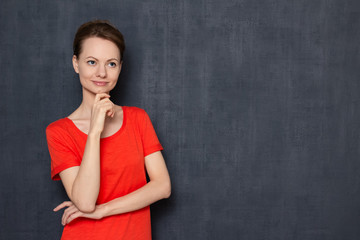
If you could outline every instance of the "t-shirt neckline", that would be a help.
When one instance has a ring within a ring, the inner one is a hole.
[[[127,117],[125,109],[127,108],[123,106],[120,106],[123,112],[123,121],[121,126],[115,133],[111,135],[106,137],[100,138],[100,140],[107,140],[112,138],[118,135],[122,132],[125,127]],[[71,123],[72,127],[76,129],[76,131],[80,133],[86,137],[89,135],[82,131],[81,131],[71,119],[67,117],[63,118],[67,120]]]

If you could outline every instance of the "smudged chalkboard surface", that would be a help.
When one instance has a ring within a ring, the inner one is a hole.
[[[59,239],[62,228],[60,224],[61,213],[53,213],[51,209],[66,198],[61,182],[50,181],[50,159],[46,145],[45,128],[49,123],[69,114],[81,103],[81,89],[71,64],[73,35],[80,24],[91,19],[108,19],[123,32],[127,45],[123,67],[118,86],[111,94],[114,101],[119,104],[144,108],[149,113],[164,149],[164,153],[171,176],[173,189],[171,198],[152,205],[153,239],[243,239],[249,240],[360,239],[360,203],[360,139],[359,134],[360,110],[360,1],[347,0],[291,1],[218,0],[178,1],[83,1],[19,1],[2,0],[0,4],[0,115],[0,239]]]

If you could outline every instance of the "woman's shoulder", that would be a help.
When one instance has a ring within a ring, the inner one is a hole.
[[[125,111],[127,115],[128,113],[128,116],[144,116],[142,115],[146,114],[145,110],[141,108],[133,106],[122,106],[124,112]]]
[[[47,135],[52,134],[61,134],[67,131],[68,127],[68,121],[69,119],[65,117],[57,120],[49,124],[46,128],[46,133]]]

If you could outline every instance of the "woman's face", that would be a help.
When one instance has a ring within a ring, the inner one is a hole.
[[[109,93],[116,85],[121,69],[122,64],[120,61],[120,52],[117,46],[111,41],[96,37],[92,37],[84,40],[82,44],[82,50],[78,58],[73,55],[73,66],[75,70],[79,75],[80,81],[84,91],[90,92],[94,94],[101,93]]]

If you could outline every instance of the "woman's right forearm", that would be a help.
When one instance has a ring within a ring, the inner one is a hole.
[[[72,187],[71,196],[73,202],[81,211],[86,212],[91,212],[95,210],[96,202],[99,193],[100,185],[100,138],[101,132],[99,133],[89,133],[87,139],[83,156],[81,164],[77,175],[75,179]]]
[[[100,93],[96,94],[91,113],[89,133],[87,139],[81,164],[75,177],[71,185],[71,197],[69,196],[78,209],[83,212],[91,212],[95,210],[96,202],[98,197],[100,186],[100,137],[105,125],[105,121],[106,117],[114,117],[114,104],[109,99],[110,95],[106,93]]]

